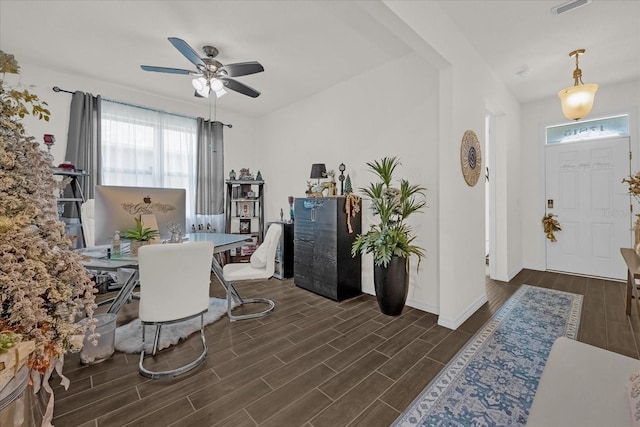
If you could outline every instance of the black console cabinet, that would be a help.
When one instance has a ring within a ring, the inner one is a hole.
[[[352,219],[353,233],[348,233],[344,196],[321,198],[299,198],[295,200],[294,243],[294,283],[300,287],[337,301],[353,297],[361,293],[361,258],[358,254],[354,259],[351,255],[351,247],[356,235],[361,232],[361,214],[359,213]]]

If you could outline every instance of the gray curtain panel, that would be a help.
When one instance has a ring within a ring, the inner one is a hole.
[[[223,123],[216,121],[212,122],[199,117],[197,120],[197,173],[196,196],[196,214],[209,215],[222,214],[224,211],[224,164]]]
[[[100,184],[101,170],[101,97],[77,91],[72,95],[65,161],[69,161],[79,169],[87,171],[89,176],[81,180],[85,200],[94,198],[94,186]]]
[[[94,197],[94,186],[100,183],[100,149],[101,127],[101,115],[100,111],[101,97],[77,91],[72,95],[66,152],[65,160],[71,162],[78,169],[88,172],[89,176],[77,178],[86,201]],[[75,203],[67,203],[63,216],[67,218],[79,218],[80,214]],[[65,189],[65,197],[74,197],[69,185]]]

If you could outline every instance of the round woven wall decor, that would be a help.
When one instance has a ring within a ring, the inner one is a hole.
[[[479,178],[482,166],[482,161],[481,148],[477,136],[473,130],[466,130],[463,136],[461,144],[460,159],[461,163],[462,173],[466,182],[470,186],[475,186]]]

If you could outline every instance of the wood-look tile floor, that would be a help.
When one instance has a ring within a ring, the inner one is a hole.
[[[148,426],[342,426],[387,426],[402,412],[467,341],[523,283],[583,294],[584,299],[578,340],[637,358],[640,335],[640,319],[635,303],[630,318],[624,312],[624,287],[623,283],[525,269],[508,283],[486,280],[488,301],[456,331],[437,326],[437,316],[407,307],[401,316],[391,317],[380,314],[374,297],[367,295],[337,303],[296,287],[292,279],[239,286],[242,296],[264,295],[276,301],[276,311],[264,318],[230,323],[226,317],[207,327],[206,334],[209,351],[206,361],[193,371],[171,380],[150,380],[138,375],[138,356],[116,352],[109,360],[93,366],[81,366],[77,354],[67,355],[64,372],[72,382],[67,392],[52,380],[55,392],[54,425],[59,427]],[[161,369],[189,358],[198,352],[199,341],[196,333],[190,340],[159,354],[153,363]],[[137,305],[134,301],[119,312],[119,324],[136,317]],[[212,296],[222,296],[219,283],[213,283]]]

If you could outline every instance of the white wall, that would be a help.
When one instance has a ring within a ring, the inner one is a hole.
[[[522,268],[522,247],[523,237],[521,232],[522,198],[521,185],[523,178],[521,171],[520,152],[521,148],[520,135],[520,122],[519,105],[512,105],[508,108],[504,108],[499,104],[491,104],[488,108],[488,112],[493,115],[494,121],[493,126],[494,140],[493,155],[495,164],[490,172],[495,198],[493,225],[494,252],[490,256],[490,262],[495,264],[493,279],[506,282],[512,279]]]
[[[544,157],[545,127],[569,122],[563,117],[559,100],[555,95],[543,100],[524,105],[522,109],[522,149],[521,175],[528,178],[522,180],[522,194],[526,195],[522,200],[522,226],[523,242],[527,242],[523,248],[523,267],[532,269],[546,270],[545,236],[542,229],[541,220],[545,213],[545,192]],[[626,113],[630,113],[630,133],[632,150],[635,159],[632,164],[636,173],[640,156],[638,132],[640,97],[640,80],[613,85],[601,85],[596,95],[592,112],[585,120],[589,120]]]
[[[344,163],[355,190],[366,185],[376,177],[366,168],[366,163],[387,156],[398,156],[403,164],[397,171],[397,178],[406,178],[411,182],[426,187],[428,208],[422,213],[409,218],[417,236],[416,243],[426,249],[427,257],[416,274],[416,259],[412,260],[408,304],[433,312],[438,309],[436,268],[439,256],[435,237],[437,233],[437,108],[437,72],[418,54],[410,54],[381,66],[259,119],[256,125],[256,152],[260,162],[259,166],[266,181],[266,220],[278,219],[281,207],[288,214],[287,196],[305,197],[306,184],[313,163],[325,163],[328,169],[337,170],[339,164]],[[374,295],[372,257],[368,254],[362,262],[363,291]],[[363,231],[376,221],[365,202],[363,206]]]
[[[519,105],[499,81],[466,39],[462,38],[447,15],[434,2],[385,1],[386,5],[403,20],[444,59],[446,65],[440,65],[439,148],[439,253],[440,325],[456,328],[481,305],[486,301],[484,253],[484,186],[467,187],[460,172],[459,148],[462,136],[466,129],[474,130],[480,139],[484,139],[484,118],[489,106],[494,106],[504,118],[496,138],[496,162],[492,176],[501,183],[497,187],[495,215],[506,219],[519,211],[518,186],[507,184],[516,174],[520,159],[515,148],[506,151],[507,144],[516,144],[518,139]],[[500,270],[507,271],[520,262],[518,249],[512,254],[512,247],[521,247],[520,223],[517,218],[513,221],[501,221],[496,235],[505,236],[495,260]]]
[[[411,41],[416,52],[330,88],[307,99],[256,120],[218,110],[218,119],[235,126],[225,131],[225,173],[245,167],[261,171],[266,183],[266,220],[278,219],[280,208],[287,212],[287,196],[303,196],[311,163],[322,162],[334,169],[344,161],[355,188],[365,186],[373,177],[366,171],[365,162],[387,156],[399,155],[403,163],[401,175],[428,188],[428,209],[411,221],[419,238],[416,243],[426,248],[427,256],[417,275],[412,265],[409,305],[440,314],[440,324],[455,329],[485,301],[484,185],[467,186],[460,170],[460,142],[465,130],[474,130],[483,144],[485,115],[488,111],[496,116],[496,163],[492,172],[496,185],[497,250],[494,259],[498,276],[508,278],[522,266],[521,183],[522,177],[519,139],[520,107],[467,41],[461,37],[446,14],[433,2],[391,1],[382,3],[387,7],[367,9],[386,26],[400,28],[399,36]],[[69,90],[80,90],[127,102],[184,114],[207,116],[207,103],[181,103],[106,82],[100,82],[23,64],[22,83],[39,85],[34,91],[50,102],[53,118],[49,124],[28,122],[26,127],[41,140],[41,133],[54,133],[58,141],[53,151],[57,161],[62,161],[67,129],[69,95],[49,92],[54,84]],[[373,293],[371,257],[363,259],[363,288],[367,292]],[[372,220],[365,204],[364,229]]]
[[[56,142],[52,148],[55,166],[64,161],[67,139],[71,94],[61,92],[56,93],[51,89],[55,86],[71,91],[79,90],[101,96],[105,98],[189,116],[209,118],[209,100],[197,99],[182,102],[178,100],[161,97],[109,82],[96,80],[18,62],[22,72],[18,75],[5,75],[6,85],[14,86],[19,83],[47,103],[51,113],[51,121],[38,120],[30,116],[25,117],[23,121],[27,134],[35,137],[38,142],[42,143],[44,133],[55,135]],[[246,148],[252,146],[254,137],[253,120],[242,115],[224,110],[224,97],[218,100],[217,119],[225,123],[232,123],[233,129],[225,128],[225,161],[226,175],[233,167],[237,170],[242,167],[253,167],[255,163],[253,150]],[[228,94],[224,96],[235,96],[235,94]],[[43,143],[42,150],[46,149]],[[193,92],[188,92],[187,97]]]

